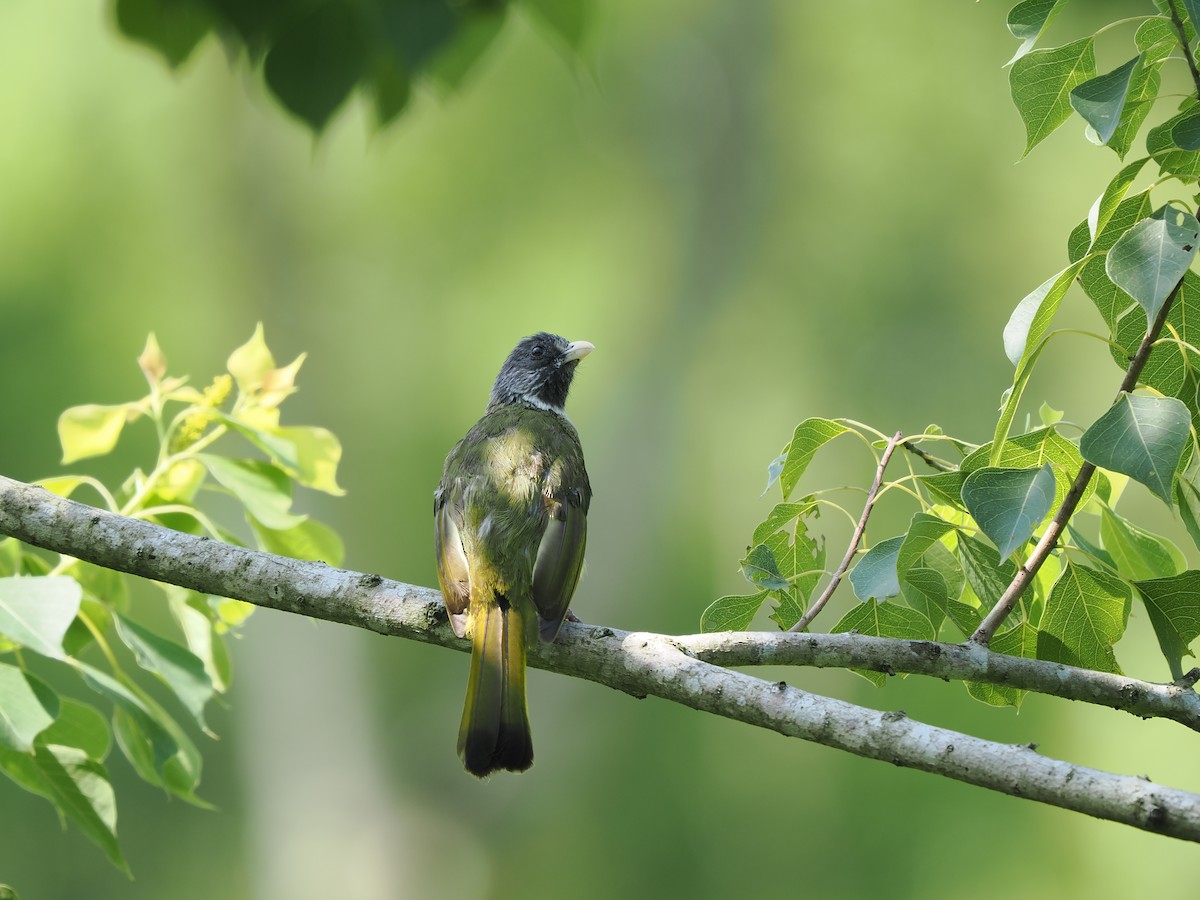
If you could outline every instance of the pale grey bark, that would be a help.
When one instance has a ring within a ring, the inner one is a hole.
[[[723,666],[767,664],[842,665],[993,682],[1105,705],[1145,716],[1158,714],[1197,729],[1197,700],[1194,691],[1173,685],[1159,685],[1048,663],[1000,656],[980,647],[879,639],[855,635],[719,634],[672,637],[567,622],[555,643],[535,648],[529,659],[533,666],[594,681],[637,696],[656,696],[777,732],[1179,838],[1200,842],[1200,795],[1048,758],[1025,746],[1000,744],[918,722],[901,713],[879,712],[806,692],[782,682],[769,682]],[[0,475],[0,534],[106,567],[204,592],[461,650],[469,645],[453,636],[436,590],[241,548],[87,507]]]

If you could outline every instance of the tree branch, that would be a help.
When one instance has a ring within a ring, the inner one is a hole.
[[[1189,68],[1198,96],[1200,96],[1200,71],[1197,67],[1195,60],[1187,41],[1186,30],[1178,9],[1176,0],[1168,0],[1168,6],[1172,23],[1178,35],[1180,45]]]
[[[701,635],[676,638],[566,622],[557,641],[531,649],[530,662],[537,667],[601,683],[639,697],[650,695],[806,740],[1183,839],[1200,842],[1200,795],[1047,758],[1024,746],[1005,745],[921,723],[901,713],[874,711],[724,668],[708,659],[730,664],[825,660],[832,652],[865,652],[879,640],[843,635]],[[453,636],[437,591],[311,562],[293,560],[174,531],[79,504],[0,475],[0,534],[106,567],[200,591],[461,650],[470,644]],[[904,658],[903,644],[915,658],[945,658],[971,672],[979,665],[987,675],[1000,656],[980,648],[950,648],[950,654],[924,649],[943,644],[892,641],[895,662]],[[1086,673],[1066,671],[1065,683],[1082,677]]]
[[[1044,562],[1057,545],[1058,539],[1074,512],[1097,468],[1091,462],[1084,462],[1057,512],[1026,561],[1019,569],[1003,594],[970,638],[972,642],[987,646],[1001,624],[1011,611]],[[1183,284],[1182,277],[1166,299],[1131,360],[1116,396],[1133,391]]]
[[[791,632],[802,632],[817,616],[835,592],[854,557],[861,541],[881,485],[885,469],[902,437],[902,433],[898,430],[888,441],[879,461],[875,477],[866,499],[863,510],[854,530],[847,550],[837,569],[821,594],[811,606],[789,630]]]

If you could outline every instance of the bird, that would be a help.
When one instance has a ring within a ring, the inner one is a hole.
[[[525,697],[526,647],[554,640],[566,615],[583,567],[591,489],[579,435],[563,409],[579,362],[594,350],[593,344],[542,332],[521,339],[500,367],[484,414],[448,453],[434,498],[435,548],[439,585],[454,634],[471,639],[471,663],[457,749],[466,770],[480,779],[500,770],[523,772],[533,764],[533,748]]]

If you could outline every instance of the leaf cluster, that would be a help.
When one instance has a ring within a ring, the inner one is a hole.
[[[1182,660],[1200,633],[1200,570],[1190,569],[1181,548],[1122,516],[1117,505],[1128,481],[1138,482],[1177,513],[1200,548],[1200,332],[1200,279],[1190,270],[1200,241],[1200,222],[1175,196],[1158,203],[1150,195],[1168,186],[1194,193],[1200,186],[1200,74],[1194,68],[1198,3],[1157,0],[1157,14],[1135,20],[1132,58],[1098,75],[1095,34],[1051,49],[1035,46],[1066,0],[1022,0],[1008,14],[1008,30],[1022,42],[1010,63],[1011,96],[1026,127],[1026,154],[1077,113],[1092,143],[1109,147],[1123,163],[1159,95],[1164,65],[1185,63],[1195,85],[1174,114],[1145,134],[1146,155],[1122,166],[1068,239],[1068,265],[1019,302],[1003,332],[1004,350],[1015,368],[991,440],[979,445],[945,435],[934,425],[904,445],[936,471],[909,475],[885,483],[879,493],[905,494],[916,506],[907,531],[860,549],[848,579],[858,600],[830,630],[906,639],[979,639],[982,624],[999,603],[1004,626],[989,638],[992,651],[1120,673],[1115,651],[1135,602],[1146,611],[1173,679],[1182,679]],[[811,418],[799,424],[781,455],[768,466],[768,489],[778,484],[782,498],[757,528],[740,568],[755,592],[719,598],[702,614],[702,629],[748,628],[764,602],[774,601],[773,619],[784,629],[796,629],[824,575],[834,583],[841,573],[824,571],[823,537],[812,533],[818,508],[834,504],[822,490],[796,501],[791,498],[816,451],[841,435],[854,434],[878,452],[886,435],[850,420]],[[1041,426],[1014,435],[1014,423],[1036,364],[1056,332],[1050,330],[1057,310],[1076,283],[1101,315],[1112,360],[1127,374],[1112,406],[1082,433],[1043,403]],[[1023,692],[1003,687],[968,683],[970,694],[992,705],[1018,705]],[[1148,167],[1157,168],[1157,179],[1137,191],[1133,186]],[[1001,600],[1015,591],[1020,600],[1009,614]],[[861,672],[882,686],[884,674]],[[941,446],[949,460],[928,452]]]
[[[122,34],[154,49],[173,68],[181,67],[209,34],[220,38],[231,59],[247,58],[255,67],[269,91],[287,110],[319,133],[356,90],[370,102],[380,127],[393,122],[408,105],[414,86],[425,81],[444,91],[456,89],[501,33],[509,6],[519,6],[552,41],[573,52],[581,47],[594,16],[592,0],[294,0],[114,0],[114,19]]]
[[[181,720],[211,737],[205,713],[211,701],[228,690],[232,676],[227,643],[254,608],[248,604],[158,583],[158,597],[137,592],[130,577],[67,557],[52,560],[10,538],[0,541],[0,771],[23,788],[48,799],[63,819],[72,821],[120,867],[126,868],[117,839],[116,801],[106,768],[114,743],[140,778],[190,803],[208,806],[197,794],[203,757]],[[138,469],[114,488],[87,474],[61,474],[38,483],[61,497],[91,489],[112,512],[238,545],[246,543],[209,508],[240,509],[254,545],[276,553],[337,564],[343,555],[340,539],[326,526],[292,510],[293,484],[340,495],[335,473],[342,450],[335,436],[321,427],[281,425],[280,406],[293,392],[303,355],[284,367],[276,363],[259,329],[229,357],[226,370],[201,390],[168,373],[167,361],[152,334],[137,361],[149,387],[146,396],[123,404],[76,406],[65,411],[57,423],[65,465],[112,452],[127,428],[145,420],[154,427],[159,451],[149,470]]]

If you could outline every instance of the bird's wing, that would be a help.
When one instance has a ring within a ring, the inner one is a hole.
[[[559,495],[546,498],[547,525],[541,540],[533,570],[532,593],[538,616],[540,639],[545,642],[552,641],[557,634],[577,585],[583,564],[587,529],[585,500],[579,490],[568,490]]]
[[[459,530],[455,522],[456,512],[453,502],[440,486],[435,493],[435,543],[438,579],[453,630],[458,637],[464,637],[467,621],[467,609],[470,597],[470,585],[469,570]]]

